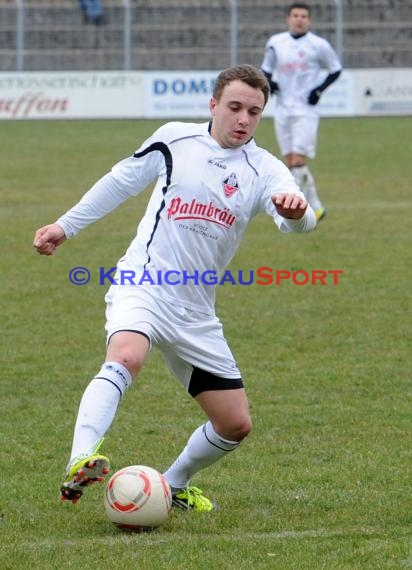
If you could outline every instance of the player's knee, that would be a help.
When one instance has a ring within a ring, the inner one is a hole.
[[[240,442],[248,436],[252,428],[252,424],[250,416],[237,416],[224,422],[222,425],[216,425],[215,428],[216,432],[223,437],[229,440],[233,441]]]
[[[131,376],[135,377],[142,367],[149,351],[149,341],[145,335],[132,332],[122,331],[113,335],[110,340],[107,351],[107,361],[113,361],[118,363],[127,369]]]
[[[250,417],[248,416],[248,417],[243,419],[243,421],[239,423],[236,427],[237,427],[237,434],[236,441],[241,441],[248,436],[252,429],[252,423]]]
[[[144,360],[138,357],[131,351],[125,349],[118,352],[117,353],[114,359],[116,362],[120,363],[123,367],[127,369],[133,379],[143,366]]]

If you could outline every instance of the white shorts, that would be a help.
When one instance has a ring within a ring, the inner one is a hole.
[[[303,116],[275,117],[274,123],[276,135],[281,152],[283,156],[292,153],[300,154],[314,159],[316,155],[317,137],[319,122],[319,116],[313,115]]]
[[[240,379],[240,373],[224,335],[222,326],[217,316],[197,312],[175,304],[159,296],[157,288],[150,289],[142,286],[112,285],[106,295],[106,330],[108,339],[116,332],[127,330],[141,332],[149,338],[151,345],[157,346],[162,352],[169,367],[187,390],[195,367],[218,377],[229,379]]]

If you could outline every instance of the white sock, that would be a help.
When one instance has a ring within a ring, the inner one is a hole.
[[[307,165],[300,166],[296,166],[290,168],[296,182],[304,194],[306,199],[309,203],[312,208],[315,212],[320,208],[324,207],[323,206],[317,193],[316,185],[313,177]]]
[[[164,474],[166,479],[173,490],[185,488],[192,476],[200,470],[214,463],[229,452],[237,448],[240,442],[230,441],[220,437],[215,431],[210,421],[197,428],[190,437],[186,446],[176,460]]]
[[[119,402],[126,389],[131,385],[132,378],[127,369],[119,363],[111,362],[106,362],[93,380],[88,385],[81,400],[74,431],[71,459],[79,455],[92,453],[113,422]]]

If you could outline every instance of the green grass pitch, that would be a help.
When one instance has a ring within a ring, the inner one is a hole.
[[[126,534],[113,527],[104,516],[102,486],[91,488],[77,506],[58,502],[58,489],[71,446],[72,431],[80,395],[104,358],[104,291],[97,278],[98,267],[114,265],[133,237],[150,192],[132,200],[63,246],[54,258],[37,256],[31,246],[35,229],[53,221],[78,200],[91,184],[116,162],[132,153],[160,122],[141,121],[1,122],[2,139],[0,188],[1,242],[1,326],[0,565],[1,569],[165,569],[388,570],[412,568],[411,529],[411,269],[412,222],[411,159],[407,141],[411,118],[322,119],[317,157],[311,166],[329,214],[312,235],[281,235],[265,215],[255,218],[230,269],[256,269],[262,266],[285,270],[344,270],[337,284],[298,286],[294,284],[219,287],[217,307],[249,392],[254,430],[238,451],[196,476],[194,482],[218,502],[220,509],[209,516],[174,512],[164,526],[149,535]],[[103,448],[112,460],[112,472],[129,464],[146,464],[162,470],[167,467],[204,416],[166,369],[160,354],[154,350],[146,367],[124,399]],[[93,275],[89,284],[78,288],[69,282],[68,273],[73,266],[87,266]],[[262,120],[256,140],[277,154],[271,120]]]

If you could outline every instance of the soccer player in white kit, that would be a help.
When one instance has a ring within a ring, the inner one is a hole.
[[[272,94],[276,94],[275,115],[274,125],[278,143],[286,164],[291,170],[296,181],[316,214],[318,221],[324,217],[326,210],[319,197],[314,179],[307,164],[307,158],[315,159],[319,121],[319,112],[316,106],[320,99],[322,92],[338,78],[342,70],[342,66],[337,55],[328,41],[309,31],[310,23],[310,8],[306,3],[296,2],[289,6],[286,19],[289,30],[270,37],[266,44],[264,57],[261,68],[269,81]],[[319,75],[322,69],[326,69],[328,74],[320,84]]]
[[[308,232],[316,227],[315,215],[284,164],[254,142],[253,136],[269,96],[269,85],[262,72],[250,65],[240,65],[223,71],[218,76],[210,102],[211,122],[201,124],[170,122],[161,127],[130,157],[118,163],[89,190],[78,203],[55,222],[37,230],[33,245],[41,255],[52,255],[63,242],[110,212],[129,197],[139,194],[153,181],[157,181],[135,237],[119,263],[106,297],[107,355],[103,365],[86,389],[81,400],[75,426],[71,455],[61,489],[61,499],[76,502],[89,484],[102,480],[109,471],[109,459],[100,453],[101,443],[113,420],[120,400],[144,364],[152,345],[158,346],[172,371],[205,412],[208,420],[194,431],[183,450],[164,474],[172,490],[173,506],[207,512],[213,509],[213,502],[189,482],[195,474],[235,449],[251,430],[248,402],[241,375],[222,331],[222,326],[215,313],[215,285],[208,284],[210,274],[221,275],[235,253],[248,223],[258,213],[269,214],[281,232]]]

